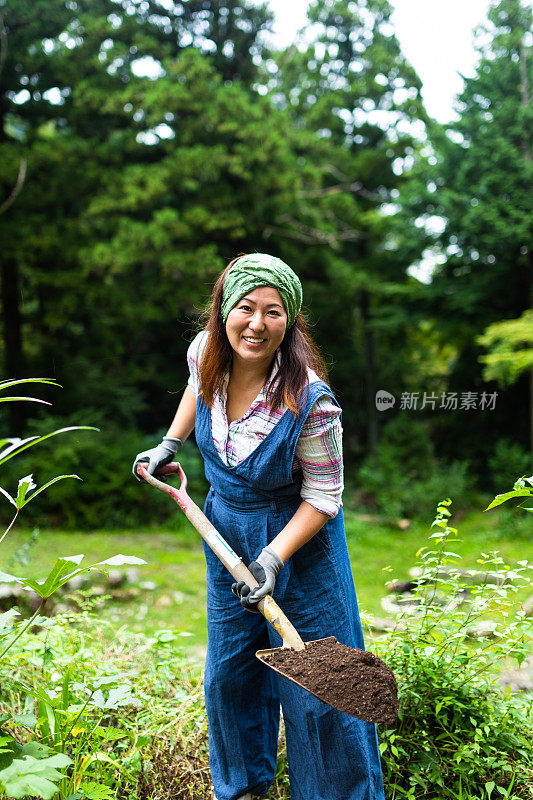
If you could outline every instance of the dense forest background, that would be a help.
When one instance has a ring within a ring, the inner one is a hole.
[[[437,502],[450,493],[466,503],[472,491],[502,491],[531,468],[533,417],[533,194],[532,189],[533,47],[531,6],[519,0],[493,1],[485,27],[477,32],[478,66],[456,103],[457,121],[443,126],[428,116],[420,96],[421,81],[399,49],[387,0],[316,0],[309,5],[307,30],[298,43],[281,51],[271,48],[272,15],[267,6],[243,0],[10,0],[0,3],[0,234],[2,285],[2,352],[4,377],[54,377],[64,388],[41,387],[38,395],[54,403],[50,413],[26,403],[12,403],[2,420],[6,436],[29,435],[72,424],[95,425],[101,431],[67,434],[25,458],[39,485],[59,472],[78,472],[84,481],[58,483],[40,505],[56,524],[80,527],[146,524],[172,510],[134,481],[129,471],[135,453],[152,445],[167,428],[187,379],[186,354],[217,273],[241,252],[266,251],[285,259],[302,277],[307,314],[330,369],[330,379],[344,412],[347,501],[397,517],[431,513]],[[192,443],[181,459],[200,493],[202,468]],[[377,407],[376,392],[392,393],[395,406]]]

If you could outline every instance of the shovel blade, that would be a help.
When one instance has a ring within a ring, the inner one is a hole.
[[[302,652],[285,646],[257,651],[256,656],[261,662],[323,702],[345,713],[367,722],[393,724],[397,718],[398,708],[397,688],[393,673],[387,665],[374,654],[340,644],[334,636],[307,642]]]

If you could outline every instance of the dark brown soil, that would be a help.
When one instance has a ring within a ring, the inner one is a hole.
[[[393,724],[397,718],[398,708],[397,685],[392,671],[381,659],[369,652],[349,647],[338,642],[334,636],[306,643],[305,650],[298,652],[291,648],[277,648],[258,656],[264,662],[303,687],[320,700],[348,714],[368,722]]]

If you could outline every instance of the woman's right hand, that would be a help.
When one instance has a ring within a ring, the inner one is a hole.
[[[140,462],[149,464],[146,468],[149,474],[154,475],[159,468],[171,462],[176,452],[182,445],[182,441],[177,438],[165,436],[160,444],[155,447],[137,454],[133,465],[132,472],[139,482],[146,482],[137,472],[137,466]],[[158,476],[162,480],[167,480],[162,476]]]

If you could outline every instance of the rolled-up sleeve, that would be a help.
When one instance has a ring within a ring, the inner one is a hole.
[[[303,474],[301,497],[319,511],[334,518],[342,504],[343,478],[342,429],[340,418],[341,410],[325,395],[315,403],[310,412],[298,441],[295,453],[295,462],[301,467]]]

